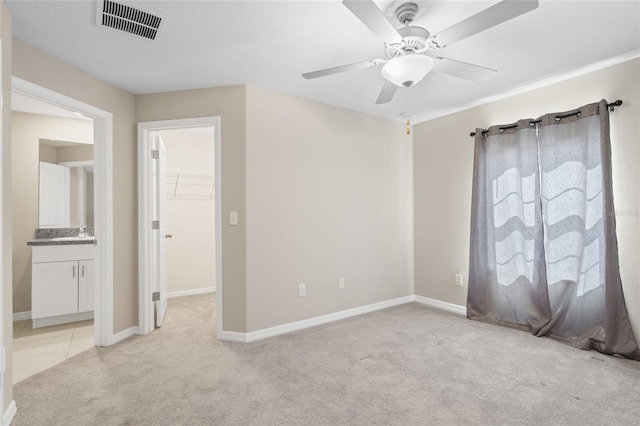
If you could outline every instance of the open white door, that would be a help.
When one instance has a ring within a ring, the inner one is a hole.
[[[159,271],[159,287],[160,299],[157,303],[156,316],[156,326],[160,327],[163,322],[167,307],[167,239],[172,237],[167,232],[167,226],[166,203],[167,195],[166,190],[167,186],[166,181],[166,148],[160,136],[158,136],[158,147],[159,157],[158,164],[159,168],[158,173],[159,180],[158,215],[160,224],[159,259],[158,267]]]
[[[69,227],[70,219],[70,177],[69,168],[54,164],[43,162],[39,162],[39,228],[58,227]]]
[[[167,307],[167,238],[172,237],[167,232],[166,199],[166,149],[157,131],[150,134],[155,159],[150,166],[152,187],[152,215],[155,223],[152,235],[152,256],[156,258],[152,262],[154,271],[152,271],[152,284],[154,288],[155,314],[155,327],[161,327],[163,322]]]

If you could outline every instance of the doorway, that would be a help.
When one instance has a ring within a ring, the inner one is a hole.
[[[93,261],[83,261],[83,277],[80,288],[77,280],[69,279],[67,265],[59,262],[36,263],[36,250],[38,255],[77,247],[45,247],[30,245],[37,239],[78,234],[80,229],[85,229],[85,235],[93,236],[94,225],[93,144],[94,136],[93,119],[38,100],[14,91],[12,95],[11,107],[13,239],[12,259],[13,267],[13,384],[49,368],[94,346],[93,295],[91,284],[94,280],[88,278]],[[92,240],[86,239],[80,249],[88,254],[93,252]],[[54,277],[54,272],[61,272],[61,277]],[[52,286],[38,286],[45,281]]]
[[[206,117],[200,118],[138,123],[139,167],[139,283],[139,333],[144,334],[151,332],[162,319],[167,297],[188,295],[215,291],[217,327],[218,336],[222,329],[221,219],[220,178],[220,117]],[[170,262],[163,257],[163,245],[170,241],[167,253],[179,254],[182,260],[174,258],[177,263],[187,263],[194,261],[191,270],[180,273],[181,278],[177,278],[174,269],[172,282],[164,288],[168,273],[167,266]],[[211,235],[207,230],[213,231],[213,245],[205,234]],[[166,201],[164,213],[158,199]],[[195,158],[196,151],[209,158]],[[166,227],[174,224],[178,233]],[[169,223],[164,215],[169,209]],[[203,233],[198,235],[198,223]],[[198,211],[192,208],[199,204]]]
[[[166,150],[166,218],[169,235],[167,253],[167,294],[168,298],[211,292],[215,292],[215,252],[215,207],[215,166],[214,155],[215,129],[211,125],[201,127],[165,130],[158,132]]]
[[[95,256],[93,273],[94,283],[94,322],[93,341],[95,346],[108,346],[114,343],[113,328],[113,168],[112,148],[113,140],[113,118],[111,113],[24,80],[13,76],[12,81],[12,92],[64,110],[75,112],[93,121],[94,162],[93,169],[93,209],[94,234],[96,243],[94,249]],[[80,215],[81,208],[76,210]]]

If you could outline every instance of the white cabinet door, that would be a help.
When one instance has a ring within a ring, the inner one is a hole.
[[[79,272],[80,270],[78,285],[78,312],[94,311],[94,260],[84,260],[79,262]]]
[[[53,316],[70,314],[78,312],[78,261],[66,261],[64,262],[59,262],[37,263],[33,264],[32,279],[32,318],[41,318]]]

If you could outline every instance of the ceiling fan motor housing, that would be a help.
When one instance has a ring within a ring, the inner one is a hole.
[[[429,48],[429,43],[430,33],[425,28],[412,26],[408,26],[398,29],[398,31],[402,38],[402,41],[398,43],[387,43],[385,51],[387,57],[392,58],[408,54],[421,54],[426,52]]]
[[[409,26],[399,29],[398,31],[402,37],[406,48],[414,51],[414,53],[419,53],[416,51],[422,51],[428,48],[428,41],[430,37],[430,33],[425,28],[414,26]]]

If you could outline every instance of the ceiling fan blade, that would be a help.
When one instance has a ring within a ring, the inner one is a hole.
[[[436,61],[433,70],[442,73],[448,74],[468,80],[478,82],[485,82],[494,76],[498,72],[492,69],[455,60],[439,57],[435,57]]]
[[[398,87],[393,83],[385,79],[385,83],[376,101],[376,105],[390,102],[393,98],[395,94]]]
[[[364,69],[380,65],[385,62],[387,62],[379,59],[372,60],[330,68],[302,74],[305,79],[312,79],[344,72],[357,70]]]
[[[441,48],[451,44],[504,22],[538,8],[539,0],[504,0],[446,29],[435,35],[433,39],[435,44]]]
[[[401,42],[402,38],[395,28],[387,19],[380,9],[375,4],[372,0],[343,0],[343,4],[366,26],[378,36],[389,43]]]

